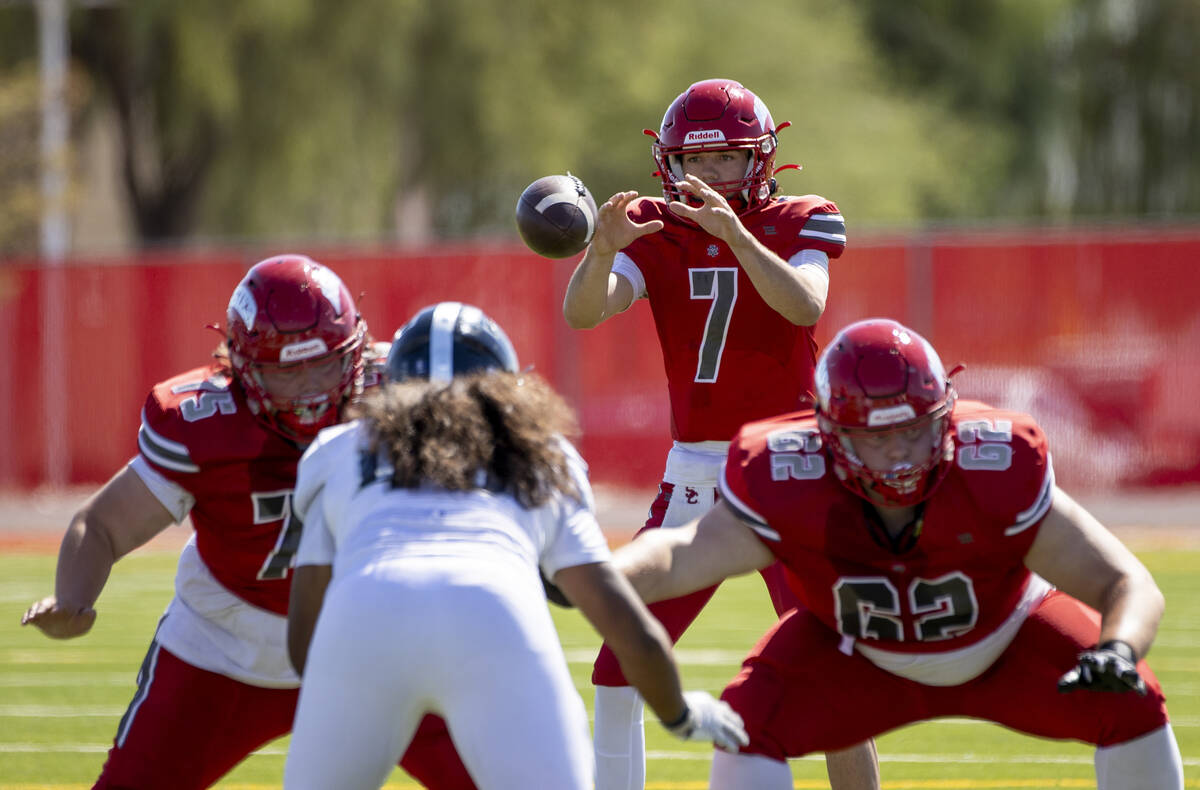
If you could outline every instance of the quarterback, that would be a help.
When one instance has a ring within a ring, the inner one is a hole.
[[[799,408],[809,400],[816,346],[812,331],[823,312],[829,288],[829,260],[840,256],[846,245],[845,223],[835,203],[818,196],[776,196],[776,163],[779,129],[763,101],[737,81],[711,78],[691,85],[667,108],[652,148],[663,198],[641,198],[633,191],[617,193],[600,207],[595,236],[569,282],[563,305],[565,319],[573,328],[592,328],[646,298],[652,311],[668,382],[673,447],[643,530],[678,526],[704,513],[717,499],[717,474],[731,438],[743,423]],[[641,701],[626,682],[612,652],[603,647],[594,666],[597,790],[641,790],[645,778]],[[715,586],[650,607],[675,641],[681,636],[715,592]],[[834,788],[863,788],[876,771],[871,751],[831,757],[829,767]],[[777,565],[762,570],[776,610],[780,615],[797,605]]]

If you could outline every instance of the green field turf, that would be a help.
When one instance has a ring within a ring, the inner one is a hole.
[[[119,719],[133,692],[135,676],[157,619],[171,594],[175,555],[149,551],[136,553],[119,563],[98,606],[100,615],[93,631],[84,638],[59,643],[18,624],[29,602],[51,591],[55,559],[50,554],[16,553],[0,559],[0,788],[88,788],[96,776]],[[983,722],[944,720],[901,729],[878,739],[884,788],[1094,788],[1090,746],[1037,740]],[[1200,577],[1200,550],[1140,551],[1167,596],[1167,612],[1150,660],[1166,691],[1184,761],[1188,787],[1200,787]],[[678,646],[686,686],[718,692],[737,669],[742,655],[773,620],[771,608],[758,576],[728,581]],[[710,749],[673,740],[653,722],[647,725],[648,789],[706,788]],[[592,696],[588,679],[598,640],[577,614],[554,611],[575,681],[590,709]],[[224,788],[279,788],[287,742],[283,739],[246,760],[218,786]],[[827,788],[822,758],[806,758],[792,763],[796,788]],[[387,787],[417,787],[398,769]]]

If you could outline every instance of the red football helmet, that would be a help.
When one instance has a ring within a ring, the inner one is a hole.
[[[734,208],[740,215],[767,202],[776,189],[774,161],[777,145],[777,131],[789,125],[781,124],[777,129],[765,104],[754,94],[735,81],[726,79],[711,79],[695,83],[673,101],[665,113],[659,132],[644,131],[654,137],[653,154],[663,185],[664,198],[669,201],[689,198],[675,184],[684,178],[681,155],[690,152],[744,150],[750,152],[746,172],[742,180],[709,184],[717,191],[734,198]]]
[[[344,404],[362,389],[365,325],[347,288],[332,270],[303,255],[280,255],[255,263],[234,291],[227,310],[227,338],[231,365],[247,395],[251,410],[270,428],[292,439],[310,440],[320,429],[337,423]]]
[[[888,506],[912,506],[930,497],[949,469],[953,451],[950,418],[956,395],[937,353],[923,337],[893,320],[872,319],[849,324],[834,337],[819,357],[814,374],[818,427],[840,481],[855,493],[873,502],[871,494]],[[928,460],[919,464],[902,463],[883,471],[870,469],[860,458],[851,439],[869,434],[907,432],[927,427],[931,446]]]

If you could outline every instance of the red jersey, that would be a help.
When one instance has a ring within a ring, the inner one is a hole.
[[[825,452],[811,411],[748,424],[732,443],[719,487],[724,498],[789,570],[789,581],[806,607],[831,628],[842,634],[894,652],[939,652],[960,648],[986,637],[1014,611],[1030,574],[1023,561],[1049,508],[1054,484],[1046,438],[1030,416],[960,400],[953,412],[954,459],[948,474],[925,505],[916,542],[893,550],[873,518],[874,509],[840,483]]]
[[[254,606],[285,616],[291,587],[287,571],[296,546],[283,538],[302,449],[262,425],[250,411],[240,386],[215,366],[194,369],[155,386],[145,402],[138,439],[141,456],[160,474],[188,491],[195,501],[190,513],[199,554],[215,578],[231,592]]]
[[[675,216],[660,198],[642,198],[635,202],[628,213],[635,222],[664,221],[664,230],[641,237],[622,251],[635,262],[644,279],[659,338],[670,394],[673,438],[684,442],[731,439],[742,423],[797,409],[810,391],[816,351],[812,328],[792,324],[763,301],[727,244],[698,227]],[[836,205],[819,196],[782,197],[740,218],[751,234],[785,261],[806,247],[824,252],[831,258],[839,257],[845,246],[845,227]]]

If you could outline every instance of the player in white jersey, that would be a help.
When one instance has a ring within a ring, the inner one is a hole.
[[[615,651],[629,679],[673,734],[735,750],[746,742],[740,719],[706,692],[683,693],[667,635],[609,563],[609,550],[595,520],[585,464],[563,436],[574,428],[572,412],[543,380],[517,369],[516,355],[501,328],[476,308],[452,302],[427,307],[396,334],[387,365],[392,382],[363,404],[357,421],[322,433],[301,460],[293,506],[304,524],[289,612],[289,652],[304,678],[285,774],[285,788],[377,788],[383,783],[426,713],[442,715],[464,762],[479,788],[591,788],[593,764],[585,707],[574,687],[545,600],[539,573],[579,609]]]

